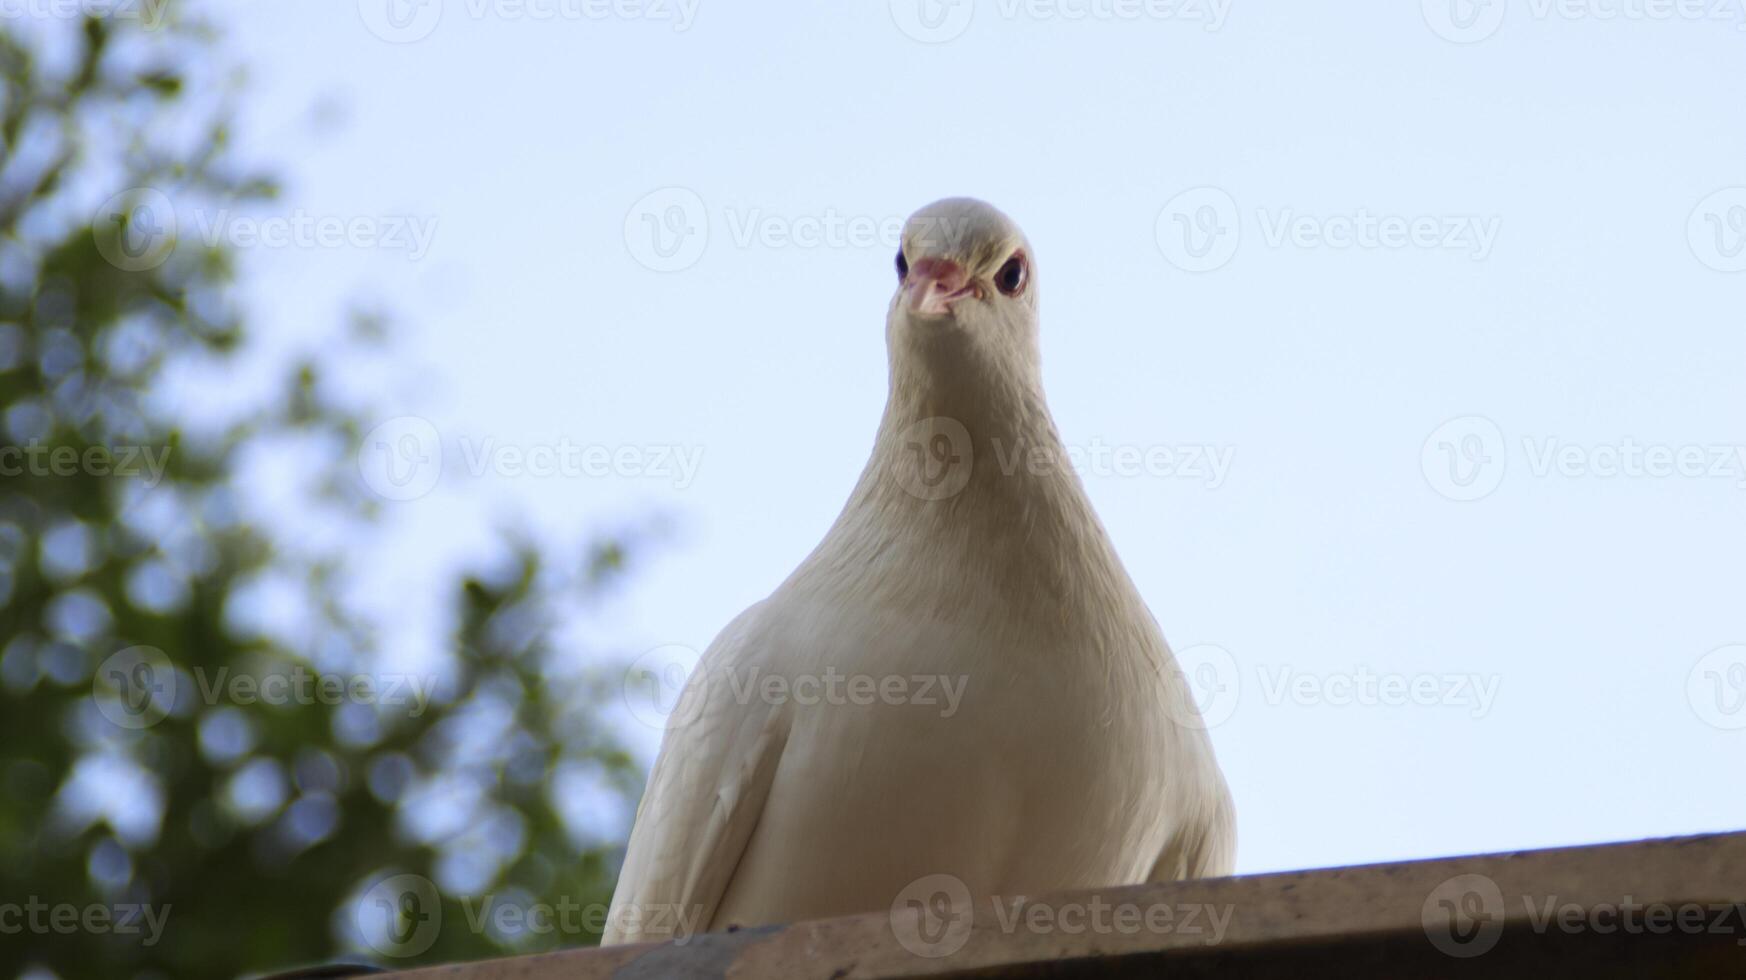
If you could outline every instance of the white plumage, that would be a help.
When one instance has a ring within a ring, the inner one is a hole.
[[[1158,627],[1121,565],[1071,468],[1043,397],[1037,343],[1037,291],[1029,244],[1007,216],[979,201],[951,198],[920,210],[905,227],[898,289],[887,316],[890,394],[869,463],[840,517],[814,552],[770,597],[742,613],[711,645],[680,700],[636,819],[603,942],[669,939],[688,930],[757,925],[887,909],[912,881],[935,874],[954,875],[976,899],[1229,873],[1235,844],[1231,800],[1192,700]]]

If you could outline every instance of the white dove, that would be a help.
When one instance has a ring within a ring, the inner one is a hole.
[[[886,910],[918,879],[949,874],[973,900],[1228,874],[1233,860],[1234,818],[1230,796],[1184,677],[1083,492],[1044,400],[1038,346],[1037,283],[1032,250],[1015,223],[989,204],[962,198],[935,202],[908,219],[896,263],[899,280],[887,317],[890,393],[869,462],[843,511],[820,545],[773,594],[737,617],[708,649],[677,703],[635,822],[602,940],[608,944],[675,938],[694,932]]]

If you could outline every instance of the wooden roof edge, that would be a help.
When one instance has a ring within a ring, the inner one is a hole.
[[[941,895],[925,895],[884,912],[707,934],[669,943],[577,949],[407,971],[398,980],[665,980],[672,977],[827,978],[858,980],[873,978],[1029,975],[1024,967],[1068,960],[1177,959],[1358,942],[1390,937],[1399,948],[1452,964],[1482,955],[1499,966],[1528,945],[1597,939],[1690,940],[1746,953],[1746,831],[1176,882],[984,900],[968,910]]]

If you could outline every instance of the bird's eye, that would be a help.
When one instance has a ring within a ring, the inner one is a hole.
[[[994,278],[994,283],[1001,293],[1008,296],[1016,296],[1022,293],[1028,283],[1028,265],[1023,254],[1015,254],[999,269]]]
[[[901,249],[896,256],[895,263],[900,282],[906,279],[909,271],[909,265]]]

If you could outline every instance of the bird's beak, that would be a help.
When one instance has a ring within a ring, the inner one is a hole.
[[[911,268],[904,284],[905,304],[910,313],[925,316],[943,316],[951,314],[951,303],[968,296],[979,295],[978,287],[972,282],[962,266],[949,259],[928,257],[917,260]]]

